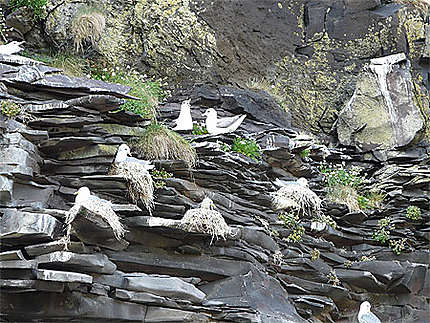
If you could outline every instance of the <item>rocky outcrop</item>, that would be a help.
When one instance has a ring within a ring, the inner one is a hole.
[[[409,69],[409,63],[403,53],[390,56],[372,59],[370,64],[358,79],[356,89],[351,99],[340,113],[337,125],[337,133],[340,143],[347,146],[355,146],[363,151],[386,150],[408,146],[413,140],[418,141],[422,135],[422,131],[424,127],[424,118],[414,99],[413,86]]]
[[[100,36],[84,44],[86,56],[99,55],[106,61],[125,66],[130,65],[145,73],[166,77],[175,82],[204,81],[265,89],[278,96],[280,100],[291,113],[294,126],[318,131],[329,131],[338,111],[350,97],[354,91],[356,79],[362,68],[372,58],[403,52],[412,63],[414,71],[413,80],[426,98],[428,86],[428,47],[425,29],[428,24],[428,12],[423,2],[384,0],[356,1],[283,0],[279,1],[239,0],[234,1],[142,0],[136,1],[112,0],[80,2],[49,0],[46,9],[46,16],[42,23],[29,23],[25,10],[9,13],[7,21],[30,43],[38,50],[45,41],[56,49],[74,50],[74,36],[71,26],[78,16],[99,12],[105,19],[104,29]],[[117,10],[121,10],[121,15],[111,15]]]
[[[15,118],[0,116],[1,148],[0,181],[1,287],[1,311],[4,318],[13,321],[92,321],[197,322],[210,320],[220,322],[261,322],[354,321],[361,301],[371,299],[374,311],[382,320],[423,322],[427,315],[429,270],[428,227],[430,216],[429,161],[424,142],[408,149],[388,151],[384,162],[378,156],[359,152],[352,147],[327,148],[290,128],[290,117],[264,93],[241,90],[233,87],[198,85],[178,91],[159,108],[159,118],[167,123],[177,117],[182,99],[191,98],[193,119],[202,123],[202,112],[208,107],[215,107],[222,117],[246,112],[247,117],[235,135],[216,136],[184,134],[197,150],[199,162],[192,170],[181,161],[167,160],[153,161],[158,169],[163,168],[175,176],[164,180],[165,186],[156,190],[154,216],[168,221],[179,220],[188,209],[193,208],[207,195],[215,202],[217,209],[234,232],[234,236],[212,241],[211,235],[186,232],[177,227],[153,226],[143,205],[131,205],[126,195],[126,183],[122,178],[106,175],[118,146],[142,132],[149,121],[125,111],[113,113],[127,95],[127,89],[106,83],[65,77],[42,64],[3,56],[0,67],[0,79],[6,86],[0,97],[20,103],[24,110]],[[326,226],[321,230],[312,230],[312,219],[302,219],[305,232],[300,242],[289,242],[290,229],[283,226],[272,206],[270,193],[276,191],[274,180],[278,177],[289,179],[306,176],[313,191],[324,199],[326,189],[319,168],[322,164],[342,162],[361,166],[366,177],[366,189],[376,186],[387,195],[384,208],[350,214],[345,206],[323,202],[323,214],[332,216],[337,225],[336,229]],[[84,184],[98,197],[110,200],[127,231],[124,238],[129,245],[116,246],[107,242],[105,225],[80,213],[68,250],[64,250],[65,219],[74,199],[73,193]],[[378,244],[372,237],[379,220],[391,216],[394,226],[389,236],[395,240],[407,239],[404,251],[396,256],[387,245]],[[256,139],[262,150],[263,158],[257,161],[235,152],[222,150],[222,143],[231,144],[236,134]],[[419,207],[422,213],[421,220],[411,221],[405,217],[406,208],[412,204]]]

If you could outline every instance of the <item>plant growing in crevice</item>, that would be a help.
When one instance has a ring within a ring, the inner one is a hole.
[[[33,13],[34,20],[39,20],[43,18],[44,12],[47,4],[47,0],[12,0],[9,2],[9,6],[14,12],[18,9],[23,7],[31,9]]]
[[[0,102],[0,110],[1,114],[9,118],[14,118],[18,116],[22,113],[23,109],[22,105],[11,100],[4,100]]]
[[[320,251],[318,249],[314,248],[311,252],[310,254],[311,256],[311,260],[314,261],[315,261],[320,258]]]
[[[407,218],[412,220],[415,221],[419,220],[421,217],[421,211],[419,207],[415,206],[409,206],[406,210],[406,216]]]
[[[71,32],[73,36],[76,53],[77,52],[83,51],[83,46],[85,41],[90,42],[93,48],[97,48],[98,43],[101,38],[103,32],[105,28],[105,17],[101,11],[101,10],[95,7],[85,6],[79,10],[77,14],[72,21],[71,26]]]
[[[283,222],[284,227],[292,231],[288,236],[286,239],[289,242],[298,242],[302,240],[302,237],[305,232],[305,230],[299,218],[298,214],[293,215],[289,214],[280,214],[278,218]]]
[[[132,144],[139,153],[144,155],[146,159],[153,160],[167,160],[171,159],[176,160],[182,160],[190,167],[194,167],[197,160],[197,155],[195,150],[188,141],[178,134],[159,123],[153,122],[146,127],[144,131],[137,140],[133,141]]]
[[[169,172],[165,171],[164,167],[160,170],[154,169],[151,171],[151,175],[155,180],[154,184],[157,189],[165,187],[166,184],[165,183],[164,179],[171,178],[173,177],[173,174]]]
[[[401,238],[403,239],[395,240],[390,240],[389,243],[390,247],[392,250],[396,255],[400,255],[402,251],[404,251],[406,247],[407,238]]]
[[[331,270],[329,274],[328,275],[328,282],[332,284],[334,286],[339,286],[341,283],[335,271],[336,270]]]
[[[381,243],[381,244],[385,244],[389,239],[390,233],[394,228],[394,226],[391,222],[391,219],[388,217],[384,217],[386,218],[381,219],[378,221],[378,225],[379,229],[374,231],[372,236],[374,240]]]
[[[324,223],[334,229],[338,228],[336,223],[332,217],[328,215],[325,215],[321,213],[316,217],[313,218],[313,221],[320,222],[320,223]]]
[[[230,147],[229,145],[224,143],[221,145],[221,149],[225,151],[234,151],[241,154],[246,156],[256,161],[260,159],[261,157],[261,150],[260,146],[256,143],[254,139],[249,139],[240,137],[236,137],[233,141],[233,143]]]
[[[204,135],[209,133],[204,125],[197,124],[193,124],[193,128],[192,133],[194,135]]]
[[[305,149],[301,151],[300,150],[300,154],[301,158],[305,159],[306,158],[310,155],[310,151],[309,149]]]

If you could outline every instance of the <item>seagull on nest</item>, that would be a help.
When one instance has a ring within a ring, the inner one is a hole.
[[[13,41],[9,43],[4,45],[0,45],[0,54],[5,55],[13,55],[25,49],[19,46],[25,42],[23,41],[21,42]]]
[[[246,114],[223,118],[217,118],[217,114],[216,109],[210,108],[205,111],[206,112],[202,115],[206,116],[206,127],[209,134],[214,135],[229,133],[234,132],[241,124],[245,118]]]
[[[191,99],[182,102],[181,107],[180,113],[178,118],[173,121],[177,124],[176,125],[172,130],[177,131],[181,131],[192,130],[193,128],[193,123],[191,113],[191,107],[190,103]]]
[[[152,170],[155,166],[151,164],[151,162],[146,160],[142,160],[132,157],[131,156],[131,151],[128,145],[124,144],[121,144],[118,148],[118,149],[114,162],[114,164],[118,164],[123,162],[128,163],[136,163],[141,165],[147,170]]]
[[[358,319],[359,323],[381,323],[380,319],[374,314],[370,311],[371,307],[371,305],[367,300],[360,305],[360,309],[358,315]]]
[[[94,195],[92,195],[88,187],[81,187],[76,193],[75,204],[70,210],[67,218],[66,223],[70,226],[73,221],[80,210],[81,206],[85,207],[88,210],[98,215],[108,223],[112,229],[116,238],[119,240],[122,238],[125,232],[123,225],[120,223],[119,218],[112,208],[111,202],[100,198]],[[67,232],[70,233],[70,227]]]

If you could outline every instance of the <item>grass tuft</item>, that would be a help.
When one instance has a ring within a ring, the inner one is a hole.
[[[71,26],[71,31],[73,35],[74,39],[74,43],[76,52],[83,51],[83,46],[85,41],[89,41],[94,48],[97,48],[98,42],[101,38],[102,33],[105,28],[105,17],[100,11],[95,8],[90,7],[86,6],[79,11],[77,15],[73,20]]]
[[[175,132],[169,129],[165,126],[156,122],[152,122],[145,130],[139,138],[135,141],[132,144],[139,153],[144,155],[145,159],[154,160],[167,160],[171,159],[176,160],[183,160],[189,167],[193,167],[196,165],[197,155],[195,150],[188,141]]]

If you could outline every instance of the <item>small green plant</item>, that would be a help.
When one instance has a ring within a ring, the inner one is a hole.
[[[318,249],[314,248],[311,252],[310,254],[311,256],[311,260],[314,261],[315,261],[320,258],[320,251]]]
[[[161,170],[153,169],[151,172],[152,177],[157,180],[154,183],[154,184],[157,189],[162,188],[166,186],[164,179],[171,178],[173,177],[173,174],[166,171],[165,170],[163,167]]]
[[[341,282],[340,282],[339,278],[338,278],[336,273],[335,270],[331,270],[329,274],[328,273],[328,277],[329,283],[330,283],[334,286],[339,286]]]
[[[256,161],[261,158],[261,154],[260,147],[253,139],[248,139],[240,137],[236,137],[234,140],[232,145],[230,146],[224,143],[221,145],[221,149],[225,151],[234,151],[246,156]]]
[[[415,206],[409,206],[406,211],[406,216],[407,218],[412,220],[415,221],[419,220],[421,217],[421,211],[419,207]]]
[[[0,110],[1,114],[10,118],[14,118],[21,114],[21,113],[23,110],[22,106],[18,103],[16,103],[10,100],[4,100],[0,102]]]
[[[300,221],[299,216],[300,215],[294,214],[296,215],[285,214],[281,214],[277,217],[283,222],[283,225],[288,229],[292,231],[286,239],[289,242],[298,242],[302,240],[302,237],[305,232],[305,230]]]
[[[203,135],[208,134],[208,132],[205,126],[203,125],[198,124],[194,124],[193,127],[192,134],[195,135]]]
[[[394,229],[394,225],[391,223],[391,219],[388,217],[386,217],[378,221],[378,223],[379,229],[373,232],[373,239],[378,242],[382,244],[384,244],[389,240],[390,232]]]
[[[153,160],[167,160],[171,159],[178,160],[183,160],[189,167],[193,167],[196,163],[197,155],[195,150],[188,141],[178,134],[165,126],[156,122],[153,122],[145,128],[145,130],[136,141],[132,142],[132,144],[138,152],[144,155],[146,159]]]
[[[9,3],[9,7],[14,11],[22,7],[26,7],[27,8],[32,9],[34,17],[35,20],[39,20],[43,18],[44,11],[47,4],[47,0],[11,0]]]
[[[405,238],[397,240],[390,240],[389,243],[390,247],[392,250],[396,255],[400,255],[402,251],[404,251],[406,247],[406,243],[407,239]]]
[[[370,256],[370,257],[363,255],[358,262],[363,262],[372,261],[376,260],[376,257],[374,256]]]
[[[300,154],[301,158],[305,159],[306,158],[310,155],[310,151],[309,149],[305,149],[301,151]]]
[[[350,268],[352,266],[353,262],[349,260],[347,260],[344,262],[344,266],[347,268]]]
[[[320,214],[320,215],[314,218],[313,221],[320,222],[320,223],[324,223],[333,228],[334,229],[338,228],[336,223],[331,216],[322,214]]]
[[[358,195],[357,199],[358,203],[359,206],[361,210],[374,209],[379,209],[383,207],[382,204],[385,197],[382,193],[372,191],[363,195]]]

